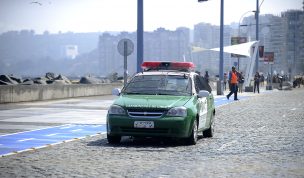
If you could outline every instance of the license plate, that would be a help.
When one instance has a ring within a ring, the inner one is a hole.
[[[134,121],[134,128],[154,128],[154,122],[152,121]]]

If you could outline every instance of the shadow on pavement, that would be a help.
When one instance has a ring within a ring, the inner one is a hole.
[[[119,144],[109,144],[106,138],[104,138],[92,141],[87,144],[87,146],[94,146],[113,147],[135,147],[133,148],[145,147],[162,148],[169,147],[188,146],[187,144],[186,146],[182,139],[165,138],[155,137],[134,137],[124,136]],[[198,142],[200,142],[203,138],[204,137],[200,136],[198,138]]]

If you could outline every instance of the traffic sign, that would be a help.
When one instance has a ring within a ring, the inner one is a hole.
[[[133,42],[129,39],[124,39],[120,40],[117,46],[118,52],[123,56],[129,56],[134,50],[134,46]]]

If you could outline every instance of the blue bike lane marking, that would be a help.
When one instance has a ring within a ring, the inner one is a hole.
[[[217,107],[222,106],[233,102],[237,102],[233,99],[233,95],[232,95],[229,100],[225,97],[227,96],[215,98],[214,101],[215,107]],[[241,100],[247,99],[251,96],[238,96],[238,99]]]
[[[69,124],[65,125],[36,130],[17,133],[5,135],[0,136],[0,156],[4,156],[12,154],[18,153],[29,150],[32,150],[57,144],[69,141],[76,139],[80,139],[88,136],[92,136],[98,134],[102,134],[106,133],[106,125],[104,124],[97,125],[87,124],[88,125],[80,124]],[[231,103],[236,101],[232,99],[229,100],[225,97],[219,97],[215,99],[215,106],[217,107]],[[250,96],[239,96],[240,101],[249,97]]]
[[[0,136],[0,156],[3,156],[20,152],[28,150],[33,149],[44,147],[56,144],[65,142],[71,140],[83,138],[87,136],[90,136],[98,134],[102,134],[106,132],[106,124],[98,125],[89,125],[73,124],[69,124],[65,125],[36,130],[6,135]]]

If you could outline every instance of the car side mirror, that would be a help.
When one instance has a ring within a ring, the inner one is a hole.
[[[208,97],[210,94],[208,91],[204,90],[200,90],[198,94],[198,98]]]
[[[117,88],[114,88],[112,91],[112,95],[119,96],[121,92],[121,89]]]

